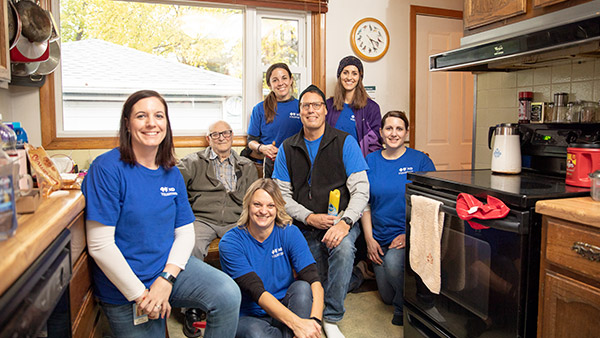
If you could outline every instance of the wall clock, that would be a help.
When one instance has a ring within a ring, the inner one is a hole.
[[[352,29],[351,34],[351,45],[354,52],[362,59],[368,61],[376,61],[383,57],[387,51],[390,43],[389,32],[383,23],[374,18],[364,18],[357,22]]]

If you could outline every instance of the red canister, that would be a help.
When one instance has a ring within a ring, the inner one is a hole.
[[[566,184],[581,187],[591,187],[591,181],[588,175],[596,170],[600,170],[600,144],[592,144],[581,143],[577,144],[570,144],[567,150],[566,179]]]

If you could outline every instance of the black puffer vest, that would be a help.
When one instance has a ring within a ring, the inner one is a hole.
[[[287,167],[291,181],[293,199],[315,213],[327,213],[329,197],[329,192],[334,189],[340,189],[340,199],[339,210],[345,210],[351,197],[346,185],[347,177],[343,161],[343,148],[345,140],[349,135],[326,124],[325,131],[320,143],[318,152],[311,170],[311,164],[307,148],[305,143],[303,130],[283,142],[283,148],[285,152]],[[294,219],[294,223],[303,231],[310,230],[318,230]],[[310,185],[309,177],[312,177]]]

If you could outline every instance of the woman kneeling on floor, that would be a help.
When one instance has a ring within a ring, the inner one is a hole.
[[[222,269],[236,281],[242,291],[242,299],[239,324],[236,337],[306,337],[321,338],[321,321],[324,302],[324,292],[320,282],[315,262],[304,237],[297,227],[291,224],[292,219],[285,211],[283,198],[276,183],[270,179],[259,179],[250,186],[243,200],[243,207],[238,226],[228,231],[219,242],[219,250]],[[296,279],[293,272],[297,272]]]

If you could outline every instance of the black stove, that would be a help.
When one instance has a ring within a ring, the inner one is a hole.
[[[564,177],[544,175],[527,170],[515,175],[493,173],[488,169],[478,169],[476,170],[456,170],[419,173],[409,173],[407,178],[417,185],[422,185],[441,190],[447,190],[454,193],[467,193],[484,200],[487,195],[497,197],[510,207],[523,208],[532,208],[538,200],[565,198],[589,195],[589,189],[566,185]]]

